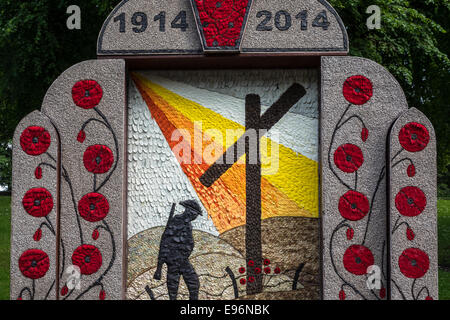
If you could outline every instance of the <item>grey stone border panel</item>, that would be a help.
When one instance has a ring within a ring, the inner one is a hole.
[[[393,125],[389,138],[389,200],[390,213],[389,220],[391,286],[390,293],[392,300],[413,300],[438,299],[438,269],[437,238],[437,179],[436,140],[434,128],[431,123],[424,114],[415,108],[411,108],[400,116]]]
[[[387,295],[386,288],[388,276],[386,254],[388,249],[386,239],[387,196],[386,191],[386,144],[389,128],[398,116],[408,108],[405,96],[398,83],[387,70],[374,62],[367,59],[356,57],[322,57],[322,74],[320,130],[321,178],[321,208],[323,276],[323,298],[327,300],[386,299]],[[380,290],[369,290],[366,284],[366,274],[368,265],[378,265],[382,280]],[[352,99],[356,97],[363,98],[356,104]],[[344,85],[351,89],[344,94]],[[355,76],[360,80],[349,81]],[[357,84],[359,92],[355,90]]]
[[[58,267],[57,254],[59,191],[58,179],[59,167],[59,138],[56,130],[49,119],[39,111],[34,111],[21,120],[16,128],[13,139],[13,145],[12,170],[13,174],[11,208],[11,239],[10,294],[11,300],[54,300],[58,297],[56,293]],[[23,203],[24,197],[28,199],[27,211]],[[28,213],[31,205],[34,200],[32,214]],[[26,262],[25,256],[32,260]],[[38,149],[33,148],[32,144],[36,145]],[[22,267],[25,271],[21,272]],[[32,150],[41,150],[36,152]]]
[[[113,10],[107,18],[104,23],[100,31],[97,41],[97,55],[150,55],[154,54],[158,55],[165,54],[175,54],[173,55],[182,54],[203,54],[203,50],[201,48],[193,50],[191,49],[163,49],[143,50],[125,49],[121,49],[107,50],[103,49],[103,40],[106,29],[114,15],[124,6],[130,1],[139,1],[137,0],[122,0]],[[195,25],[194,28],[198,28]],[[197,30],[195,33],[197,34]]]
[[[125,162],[126,86],[126,73],[124,60],[119,59],[109,60],[88,60],[75,65],[61,74],[48,90],[43,102],[42,112],[48,116],[57,128],[61,141],[61,210],[60,221],[61,239],[64,244],[60,251],[60,262],[61,276],[58,290],[61,300],[70,299],[96,300],[107,299],[116,300],[124,298],[123,275],[124,228],[126,192],[126,187],[124,179],[126,168]],[[81,268],[80,288],[68,289],[70,274],[66,273],[68,267],[73,264]],[[80,97],[74,88],[87,88],[84,97]],[[83,101],[91,103],[81,107]],[[102,92],[101,99],[98,94],[100,87]],[[109,208],[104,205],[106,200]],[[82,87],[73,87],[77,84]]]
[[[318,2],[333,15],[337,22],[342,33],[343,42],[342,47],[337,47],[325,48],[321,47],[315,48],[306,48],[302,47],[292,48],[245,48],[241,48],[242,53],[264,53],[287,52],[312,53],[333,53],[337,54],[341,52],[344,54],[348,53],[349,49],[349,40],[347,32],[342,20],[336,11],[327,1],[323,0],[315,0]],[[248,22],[246,27],[248,27]],[[245,33],[243,36],[245,37]]]

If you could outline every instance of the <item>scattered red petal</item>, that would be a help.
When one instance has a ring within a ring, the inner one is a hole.
[[[99,237],[99,233],[98,229],[95,229],[92,234],[92,238],[93,240],[97,240]]]
[[[78,134],[77,139],[78,142],[83,143],[85,141],[86,135],[85,131],[81,130],[80,131]]]
[[[406,231],[407,239],[411,241],[414,240],[415,236],[415,234],[412,229],[408,227]]]
[[[416,170],[414,165],[412,164],[408,166],[407,171],[407,175],[410,177],[414,177],[416,173]]]
[[[41,179],[42,177],[42,169],[39,165],[37,168],[36,166],[35,173],[35,178],[37,179]]]
[[[384,299],[386,296],[386,289],[382,287],[379,292],[379,295],[381,299]]]
[[[349,241],[353,239],[354,236],[354,232],[353,228],[348,228],[346,233],[347,239],[348,241],[349,239]]]
[[[37,229],[33,236],[34,241],[40,241],[40,240],[42,236],[42,229],[40,228],[38,229]]]
[[[368,138],[369,132],[367,128],[363,128],[361,132],[361,138],[363,142],[366,142]]]
[[[66,285],[62,287],[61,292],[61,296],[65,296],[68,292],[68,288]]]

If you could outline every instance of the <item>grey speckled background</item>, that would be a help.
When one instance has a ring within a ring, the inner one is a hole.
[[[110,147],[114,154],[114,158],[118,163],[116,170],[109,180],[99,192],[107,198],[110,208],[108,215],[104,220],[113,231],[115,242],[115,261],[110,270],[103,280],[104,289],[106,293],[106,299],[121,299],[123,295],[122,273],[124,268],[122,264],[123,236],[123,209],[125,198],[124,160],[125,107],[126,94],[125,89],[125,65],[123,60],[90,60],[78,64],[65,71],[51,86],[44,99],[42,110],[53,122],[57,128],[61,139],[62,164],[69,174],[73,188],[76,204],[86,194],[93,191],[93,174],[86,170],[83,163],[83,154],[88,146],[96,144],[104,144]],[[74,105],[71,92],[73,86],[78,80],[92,79],[97,81],[103,89],[103,97],[97,108],[105,115],[115,132],[118,142],[119,160],[115,151],[114,142],[111,132],[104,126],[96,122],[92,122],[85,128],[86,140],[82,143],[77,142],[77,136],[83,123],[90,118],[100,118],[93,109],[86,110]],[[75,211],[68,183],[61,179],[61,237],[64,242],[65,250],[65,259],[61,259],[60,264],[66,267],[71,264],[71,256],[74,251],[81,243],[80,235],[78,230],[77,215]],[[94,245],[100,249],[103,259],[103,263],[99,271],[91,275],[81,277],[81,291],[75,291],[69,298],[76,298],[78,294],[92,284],[107,268],[112,258],[113,253],[111,239],[106,230],[100,229],[100,237],[95,242],[91,236],[94,228],[101,223],[88,222],[80,218],[84,243]],[[86,294],[82,298],[98,300],[100,288],[96,287]],[[97,181],[103,181],[108,173],[97,175]],[[67,275],[63,275],[60,283],[60,287],[64,286]]]
[[[346,237],[346,228],[340,229],[336,234],[333,243],[333,251],[330,256],[330,240],[332,232],[343,219],[338,210],[339,198],[349,190],[339,183],[331,171],[328,164],[329,148],[334,129],[349,103],[344,97],[342,92],[343,84],[348,77],[355,75],[363,75],[371,80],[373,87],[373,97],[364,105],[351,107],[345,119],[349,116],[355,114],[359,115],[366,124],[370,136],[364,144],[361,139],[361,133],[362,127],[357,120],[353,120],[339,130],[331,150],[331,163],[336,169],[337,174],[348,184],[353,185],[355,174],[347,174],[336,168],[333,159],[334,152],[341,144],[351,143],[360,147],[364,155],[364,162],[358,171],[358,182],[357,191],[365,194],[370,202],[373,198],[374,191],[382,169],[385,165],[386,143],[389,128],[394,121],[408,106],[403,92],[398,83],[388,71],[376,63],[366,59],[355,57],[322,57],[322,66],[321,144],[322,182],[322,195],[323,279],[323,299],[338,299],[343,281],[336,273],[333,267],[333,261],[336,269],[343,279],[350,283],[368,299],[376,299],[378,292],[372,293],[367,289],[365,276],[356,276],[348,272],[343,265],[343,255],[349,246],[355,244],[362,244],[367,224],[368,226],[367,238],[364,245],[372,251],[376,264],[384,271],[383,283],[385,287],[386,263],[386,179],[382,180],[375,198],[372,215],[368,224],[369,213],[361,220],[347,223],[354,229],[354,238],[349,242]],[[346,293],[347,299],[358,299],[362,298],[346,286]]]
[[[390,139],[390,160],[403,148],[399,142],[398,135],[403,126],[411,122],[418,122],[426,127],[430,135],[430,140],[426,148],[419,152],[412,153],[405,150],[392,161],[391,166],[405,158],[411,158],[416,169],[416,175],[412,177],[407,176],[408,161],[402,162],[391,169],[390,188],[390,229],[394,227],[396,220],[400,218],[398,223],[407,222],[415,234],[415,238],[410,242],[406,236],[406,226],[402,225],[393,234],[391,231],[391,275],[393,283],[391,284],[393,300],[413,299],[411,289],[414,279],[407,278],[400,272],[398,260],[404,250],[408,248],[417,248],[427,253],[430,261],[430,268],[423,277],[416,280],[414,288],[414,294],[418,300],[424,300],[427,294],[424,289],[419,297],[416,296],[425,285],[429,290],[429,294],[434,300],[438,299],[437,215],[437,185],[436,174],[437,170],[436,157],[436,140],[433,126],[423,113],[412,107],[396,121],[392,129]],[[420,188],[426,195],[427,203],[424,211],[416,217],[405,217],[399,213],[395,205],[395,197],[400,190],[408,186],[414,186]]]
[[[33,217],[26,212],[22,204],[23,197],[29,189],[45,187],[52,195],[54,204],[52,211],[47,216],[56,231],[57,199],[57,174],[55,170],[42,166],[42,179],[35,179],[35,169],[42,161],[57,166],[46,154],[35,156],[27,155],[20,146],[20,137],[24,129],[30,126],[41,126],[49,132],[51,139],[51,143],[47,151],[53,158],[57,159],[58,145],[58,136],[49,119],[38,111],[34,111],[23,119],[16,128],[13,140],[13,177],[11,209],[11,266],[10,291],[12,300],[16,300],[23,288],[27,287],[32,291],[32,280],[23,276],[18,266],[18,261],[23,252],[29,249],[39,249],[47,253],[49,257],[50,267],[45,276],[35,281],[35,300],[42,300],[48,295],[47,299],[52,300],[56,298],[56,290],[54,281],[56,280],[56,238],[47,227],[42,227],[42,239],[37,242],[33,240],[33,236],[41,223],[46,222],[45,218]],[[30,296],[26,293],[21,297],[25,300],[30,300]]]

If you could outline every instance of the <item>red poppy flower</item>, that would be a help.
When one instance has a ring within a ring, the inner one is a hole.
[[[427,300],[435,300],[430,296],[428,296],[424,299]]]
[[[406,277],[410,278],[414,278],[414,279],[423,277],[427,272],[429,268],[429,258],[427,254],[421,250],[416,248],[410,248],[403,251],[399,258],[398,262],[400,270]]]
[[[78,209],[81,217],[87,221],[92,222],[97,222],[103,220],[107,215],[109,211],[109,204],[106,198],[102,194],[98,193],[89,193],[82,197],[78,204]]]
[[[26,192],[23,198],[22,203],[24,208],[27,213],[34,217],[44,217],[48,215],[52,211],[54,203],[53,202],[52,196],[48,190],[44,188],[33,188]]]
[[[249,260],[248,262],[248,266],[251,267],[255,266],[254,265],[254,261],[253,260]]]
[[[268,259],[264,259],[263,264],[266,266],[270,264],[270,260]]]
[[[75,104],[80,107],[84,109],[89,109],[93,108],[98,105],[103,95],[103,91],[100,85],[94,80],[83,80],[77,82],[72,89],[72,97]]]
[[[240,278],[240,283],[241,285],[245,285],[246,283],[246,279],[242,278],[241,280]]]
[[[241,31],[249,0],[196,0],[195,2],[199,15],[199,19],[201,24],[201,28],[207,47],[227,47],[225,46],[235,47],[240,37]]]
[[[248,278],[248,282],[251,283],[252,283],[256,280],[255,279],[253,276],[249,276]]]
[[[353,245],[348,248],[344,254],[343,259],[343,263],[346,270],[351,273],[357,275],[363,275],[367,273],[367,267],[374,265],[374,258],[372,253],[367,247],[360,245]]]
[[[114,161],[114,157],[112,151],[107,146],[103,145],[93,145],[88,147],[84,153],[83,158],[83,162],[86,170],[95,174],[99,174],[106,173],[111,167]]]
[[[379,295],[381,299],[384,299],[386,296],[386,289],[382,287],[379,292]]]
[[[361,138],[363,142],[366,142],[368,138],[369,134],[369,133],[368,129],[364,127],[361,132]]]
[[[348,173],[352,173],[356,171],[360,168],[364,161],[363,153],[360,148],[355,145],[351,144],[345,144],[338,147],[334,154],[334,160],[335,164],[338,168],[344,172]]]
[[[74,252],[72,256],[72,263],[80,268],[81,274],[85,275],[89,275],[94,273],[98,271],[102,264],[102,256],[98,248],[92,245],[85,244],[78,247]]]
[[[339,298],[340,300],[344,300],[346,299],[346,295],[344,290],[341,290],[339,293]]]
[[[362,105],[369,101],[373,94],[373,85],[369,79],[361,75],[358,75],[347,78],[343,87],[343,94],[346,100],[353,104],[358,105]]]
[[[415,234],[412,229],[408,227],[406,230],[407,239],[411,241],[414,240],[415,236]]]
[[[21,147],[26,154],[34,156],[40,155],[47,151],[51,143],[51,139],[50,135],[48,131],[42,127],[38,126],[30,126],[25,129],[22,133],[20,139],[20,143]]]
[[[354,230],[352,228],[348,228],[346,233],[347,239],[348,241],[349,239],[349,241],[353,239],[354,235]]]
[[[99,295],[99,299],[101,300],[105,300],[106,294],[104,290],[100,290]]]
[[[65,284],[65,286],[63,286],[60,293],[61,293],[61,296],[65,296],[68,292],[68,288]]]
[[[397,209],[402,215],[410,217],[414,217],[422,213],[426,206],[427,202],[426,196],[422,190],[416,187],[410,187],[406,187],[400,190],[395,199],[395,204]]]
[[[353,221],[357,221],[365,217],[369,210],[369,202],[366,196],[358,192],[350,190],[341,197],[339,201],[338,209],[340,213],[345,219]]]
[[[274,270],[275,275],[276,274],[279,274],[281,271],[282,270],[278,267],[277,266]]]
[[[410,152],[417,152],[421,151],[426,148],[429,142],[430,138],[427,128],[423,125],[415,122],[412,122],[407,124],[400,130],[399,135],[399,141],[404,149]]]
[[[264,273],[269,274],[271,272],[271,268],[270,267],[266,267],[265,269],[264,267]]]
[[[416,170],[414,165],[412,164],[410,164],[407,169],[407,175],[410,177],[414,177],[416,173]]]
[[[95,229],[92,234],[92,238],[93,240],[97,240],[99,237],[99,233],[98,229]]]
[[[80,130],[77,136],[77,141],[81,143],[83,143],[84,142],[86,138],[86,134],[85,131],[81,130]]]
[[[244,274],[246,270],[245,267],[241,267],[240,269],[239,267],[239,273],[243,274],[243,272]]]
[[[40,240],[42,236],[42,229],[40,228],[38,229],[37,229],[33,236],[34,241],[38,241],[36,242],[40,241]]]
[[[33,279],[38,279],[43,277],[47,272],[50,266],[49,259],[48,255],[44,251],[37,249],[29,249],[23,253],[19,259],[19,268],[21,272],[25,277]]]
[[[256,267],[255,270],[255,274],[260,274],[262,270],[260,269],[262,268]]]

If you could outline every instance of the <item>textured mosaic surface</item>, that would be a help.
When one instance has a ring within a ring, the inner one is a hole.
[[[317,70],[275,70],[265,74],[261,71],[237,71],[141,72],[132,73],[129,90],[129,135],[128,234],[129,240],[128,297],[139,299],[168,299],[173,294],[170,277],[175,273],[183,276],[176,298],[224,299],[251,295],[256,297],[274,294],[274,299],[282,299],[287,294],[302,299],[318,298],[318,167]],[[202,183],[202,176],[244,134],[247,124],[245,109],[249,94],[259,95],[261,102],[261,124],[277,108],[285,101],[289,101],[290,92],[298,97],[285,107],[288,112],[270,118],[280,117],[265,136],[261,135],[261,195],[253,194],[248,197],[245,155],[209,186]],[[253,247],[260,250],[260,259],[249,259],[248,252],[252,247],[246,227],[249,198],[260,205],[261,227],[260,238],[256,237]],[[185,200],[198,204],[198,213],[192,216]],[[249,287],[261,281],[261,290],[249,291]],[[167,241],[171,242],[172,254],[165,255]],[[229,138],[226,130],[236,130],[237,134]],[[163,257],[177,255],[177,262]],[[188,219],[187,223],[179,223],[180,219]],[[286,292],[277,297],[274,292]],[[235,252],[234,256],[223,252]],[[170,230],[183,230],[178,233]]]
[[[437,227],[436,181],[435,177],[436,173],[436,140],[434,130],[432,125],[425,115],[415,108],[411,108],[399,117],[393,126],[389,137],[390,197],[390,257],[391,279],[391,299],[396,300],[438,300]]]
[[[59,138],[56,130],[47,117],[38,111],[34,111],[22,120],[18,126],[14,135],[13,162],[14,181],[12,187],[11,238],[11,300],[52,300],[56,299],[57,240],[56,236],[57,228],[58,191],[57,184],[58,150]]]

